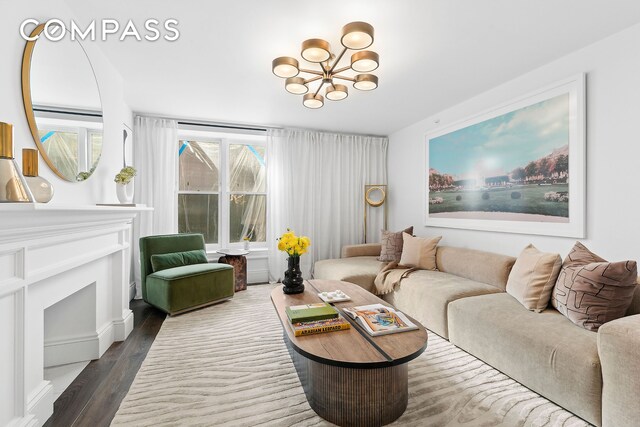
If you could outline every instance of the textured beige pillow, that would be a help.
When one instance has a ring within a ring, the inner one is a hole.
[[[605,323],[623,317],[631,304],[636,289],[637,273],[637,262],[631,260],[616,262],[609,262],[595,254],[577,241],[565,260],[553,291],[552,304],[556,309],[574,323],[588,330],[596,331]]]
[[[402,231],[396,232],[392,232],[385,230],[381,230],[381,253],[377,260],[384,262],[399,262],[400,260],[403,248],[403,233],[413,234],[413,225]]]
[[[531,244],[524,248],[518,257],[510,273],[506,287],[506,291],[529,310],[539,312],[545,310],[548,304],[562,264],[562,260],[559,254],[547,253],[541,252]]]
[[[440,236],[433,238],[425,238],[415,237],[407,233],[403,233],[403,247],[400,264],[405,266],[428,270],[437,270],[436,263],[436,252],[437,246],[442,237]]]

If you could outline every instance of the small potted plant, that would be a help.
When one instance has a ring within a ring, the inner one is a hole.
[[[131,166],[124,166],[121,170],[115,177],[114,182],[116,182],[116,187],[118,200],[123,204],[127,204],[132,203],[133,199],[134,191],[134,183],[133,179],[137,173],[136,169]]]
[[[248,251],[250,248],[250,243],[251,239],[250,235],[247,235],[243,237],[243,243],[244,249]]]

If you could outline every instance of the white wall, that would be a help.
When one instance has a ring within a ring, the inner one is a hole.
[[[424,227],[423,201],[426,183],[422,182],[425,165],[425,132],[446,126],[581,72],[587,72],[587,237],[582,241],[592,250],[605,258],[613,260],[631,259],[640,260],[640,179],[638,171],[640,164],[640,139],[638,125],[640,121],[640,57],[637,53],[640,42],[640,24],[630,28],[546,65],[433,116],[393,133],[390,137],[389,160],[389,174],[390,228],[398,230],[413,224],[416,235],[443,235],[442,244],[480,249],[516,256],[526,244],[532,243],[542,250],[558,252],[564,257],[574,243],[573,239],[555,237]],[[469,68],[467,77],[473,80],[473,69]]]
[[[102,156],[95,173],[85,182],[73,183],[65,181],[57,177],[40,158],[40,174],[54,185],[55,194],[51,204],[78,204],[117,203],[115,184],[112,179],[122,166],[122,124],[126,123],[132,128],[132,114],[124,99],[122,77],[102,53],[97,42],[84,42],[83,45],[89,56],[96,73],[101,96],[104,114],[104,138]],[[14,155],[21,168],[21,148],[36,148],[30,133],[24,111],[21,89],[21,66],[23,51],[26,43],[19,34],[19,27],[25,18],[33,18],[42,21],[51,18],[58,18],[68,23],[72,16],[67,6],[60,0],[14,1],[0,0],[1,19],[0,26],[0,84],[0,121],[12,123],[14,127]],[[131,159],[131,153],[126,158]]]

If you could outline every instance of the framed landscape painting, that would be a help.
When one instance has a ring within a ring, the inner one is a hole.
[[[584,238],[585,231],[585,74],[580,74],[482,114],[428,134],[426,148],[426,226],[433,226]]]

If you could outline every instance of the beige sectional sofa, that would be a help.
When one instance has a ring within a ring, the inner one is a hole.
[[[437,271],[418,270],[402,280],[399,288],[383,298],[390,303],[421,322],[429,329],[545,397],[595,425],[609,427],[640,426],[640,285],[636,290],[633,303],[624,318],[607,323],[594,333],[577,326],[550,306],[542,314],[529,311],[505,291],[508,277],[516,258],[470,249],[439,246],[436,257]],[[342,280],[355,283],[370,291],[374,291],[374,279],[385,263],[377,261],[381,245],[369,244],[344,247],[341,259],[317,261],[314,271],[314,278]]]

